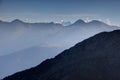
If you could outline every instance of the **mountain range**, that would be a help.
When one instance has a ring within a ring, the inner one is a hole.
[[[19,72],[5,78],[2,80],[120,80],[120,41],[120,30],[114,30],[116,31],[108,32],[103,32],[89,38],[85,40],[66,50],[65,50],[54,58],[48,59],[44,61],[39,65],[35,67]]]
[[[19,71],[24,70],[37,65],[43,61],[48,58],[51,58],[62,52],[63,50],[67,49],[75,44],[84,40],[98,33],[105,31],[112,31],[118,29],[120,29],[120,27],[114,26],[109,25],[100,21],[94,20],[90,22],[87,22],[87,23],[80,19],[68,26],[64,26],[61,24],[56,23],[52,22],[48,23],[27,23],[17,19],[15,21],[9,22],[0,21],[0,62],[1,66],[0,64],[0,78],[7,76]]]

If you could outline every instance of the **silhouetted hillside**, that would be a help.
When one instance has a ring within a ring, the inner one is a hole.
[[[73,47],[69,49],[64,51],[53,59],[49,59],[43,62],[39,65],[33,68],[20,72],[17,73],[11,76],[5,78],[2,80],[120,80],[120,31],[118,30],[111,32],[104,32],[96,35],[82,42],[77,44]]]

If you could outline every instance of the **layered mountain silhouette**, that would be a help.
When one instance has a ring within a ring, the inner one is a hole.
[[[114,30],[116,31],[108,32],[103,32],[87,39],[64,51],[60,54],[55,57],[56,58],[48,59],[46,60],[39,65],[33,68],[20,72],[17,73],[11,76],[9,76],[3,79],[4,80],[120,80],[120,30]]]
[[[120,29],[120,27],[114,26],[112,26],[97,20],[94,20],[90,22],[86,22],[80,19],[68,26],[64,26],[61,24],[56,23],[52,22],[48,23],[30,23],[24,22],[18,19],[15,20],[11,22],[0,21],[0,65],[0,78],[7,76],[19,71],[24,70],[37,65],[47,58],[51,58],[57,55],[57,54],[79,42],[80,42],[94,35],[104,31],[111,31],[115,30]]]
[[[87,23],[80,19],[78,20],[74,23],[72,24],[75,25],[79,25],[80,26],[81,25],[85,25]]]
[[[12,23],[24,23],[24,22],[18,19],[16,19],[11,22]]]

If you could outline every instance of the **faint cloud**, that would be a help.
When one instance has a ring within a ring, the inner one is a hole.
[[[100,21],[104,21],[102,19],[98,19]]]
[[[0,17],[0,21],[1,20],[4,18]]]
[[[94,16],[99,16],[95,14],[53,14],[51,15],[58,16],[65,17],[63,16],[72,17],[88,17],[91,16],[89,17],[93,16],[96,17]]]
[[[27,18],[26,17],[25,22],[27,22],[31,23],[33,21],[31,19]]]
[[[108,25],[112,25],[112,23],[110,19],[108,19],[110,18],[106,19],[106,22]]]
[[[88,18],[88,17],[83,20],[86,22],[90,22],[91,21],[90,18]]]
[[[27,13],[21,12],[23,13],[16,13],[18,12],[14,13],[12,12],[10,13],[0,13],[3,15],[7,15],[11,16],[18,15],[23,15],[21,16],[25,15],[26,17],[26,15],[31,16],[32,15],[33,16],[37,15],[35,16],[41,15],[43,14],[37,13]]]
[[[6,19],[0,16],[0,20],[4,20]]]

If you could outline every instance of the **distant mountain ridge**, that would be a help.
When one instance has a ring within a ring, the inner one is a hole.
[[[114,30],[116,31],[108,32],[103,32],[87,39],[64,51],[60,54],[56,56],[56,57],[52,59],[48,59],[43,62],[39,65],[33,68],[20,72],[17,73],[11,76],[9,76],[3,79],[4,80],[119,80],[120,78],[119,74],[120,74],[120,35],[120,30]]]
[[[24,22],[18,19],[16,19],[11,22],[12,23],[24,23]]]
[[[89,22],[85,22],[84,20],[80,19],[74,22],[75,23],[65,22],[67,23],[63,22],[63,23],[68,24],[70,24],[67,26],[70,26],[71,23],[71,25],[75,25],[88,24],[104,24],[108,25],[108,24],[98,20],[93,20]],[[0,22],[11,23],[23,23],[30,24],[28,23],[30,22],[25,22],[21,20],[17,19],[14,20],[10,22],[0,20]],[[31,24],[54,24],[61,25],[62,27],[62,23],[58,23],[59,22],[55,23],[57,22],[38,22],[36,23],[35,21],[34,23],[29,23]],[[109,24],[109,26],[110,26],[110,25]]]
[[[57,24],[62,25],[60,23],[48,22],[35,22],[31,23],[29,22],[25,22],[19,19],[16,19],[10,22],[0,20],[0,22],[11,23],[20,23],[33,24]]]
[[[80,19],[78,20],[77,21],[72,24],[74,25],[82,25],[87,23],[83,20]]]

